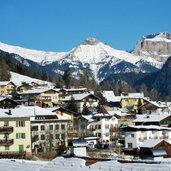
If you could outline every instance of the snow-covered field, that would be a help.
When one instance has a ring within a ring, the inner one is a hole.
[[[47,84],[49,86],[54,86],[54,83],[49,82],[33,78],[19,74],[18,73],[10,72],[11,76],[11,79],[10,80],[16,84],[18,86],[19,86],[23,83],[21,82],[29,83],[34,82],[40,84]]]
[[[160,171],[170,171],[171,169],[171,163],[151,164],[133,163],[135,164],[131,163],[122,164],[114,160],[108,161],[98,162],[94,164],[87,166],[85,164],[85,160],[81,159],[71,158],[64,158],[60,157],[48,162],[43,162],[20,160],[7,160],[1,159],[0,162],[0,170],[5,171],[111,171]]]

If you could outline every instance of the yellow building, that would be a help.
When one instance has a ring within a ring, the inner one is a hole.
[[[122,108],[125,108],[130,110],[131,111],[136,113],[137,111],[138,113],[138,107],[142,105],[144,102],[144,94],[142,93],[122,93],[121,95],[121,99],[120,103]]]
[[[6,154],[16,156],[21,154],[26,156],[31,155],[31,138],[30,121],[30,117],[21,115],[20,117],[19,114],[20,114],[17,109],[10,109],[12,110],[6,109],[1,109],[0,112],[0,152],[5,155]]]
[[[17,86],[11,81],[1,81],[0,84],[0,94],[3,95],[7,95],[11,94],[12,90]]]

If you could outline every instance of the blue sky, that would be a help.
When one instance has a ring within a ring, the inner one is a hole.
[[[171,32],[171,0],[0,0],[0,42],[6,43],[8,44],[22,46],[22,47],[36,49],[50,51],[67,51],[78,45],[81,42],[88,37],[94,37],[103,42],[117,49],[132,50],[136,43],[143,35],[148,34],[162,32]]]

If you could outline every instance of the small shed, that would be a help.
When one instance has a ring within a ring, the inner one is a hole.
[[[170,157],[171,155],[170,153],[171,149],[171,144],[164,140],[155,139],[151,139],[146,141],[140,145],[140,157],[143,159],[152,159],[154,160],[159,157],[161,158],[166,157]]]
[[[72,139],[74,140],[70,140],[68,143],[68,152],[70,156],[79,156],[83,157],[81,156],[85,157],[87,156],[87,152],[88,142],[87,144],[86,140],[82,139]]]

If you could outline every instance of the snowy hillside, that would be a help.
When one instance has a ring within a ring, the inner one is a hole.
[[[16,84],[18,86],[19,86],[23,83],[21,82],[29,83],[34,82],[40,84],[47,84],[49,86],[54,86],[54,83],[49,82],[33,78],[19,74],[18,73],[10,72],[11,76],[11,79],[10,80]]]

